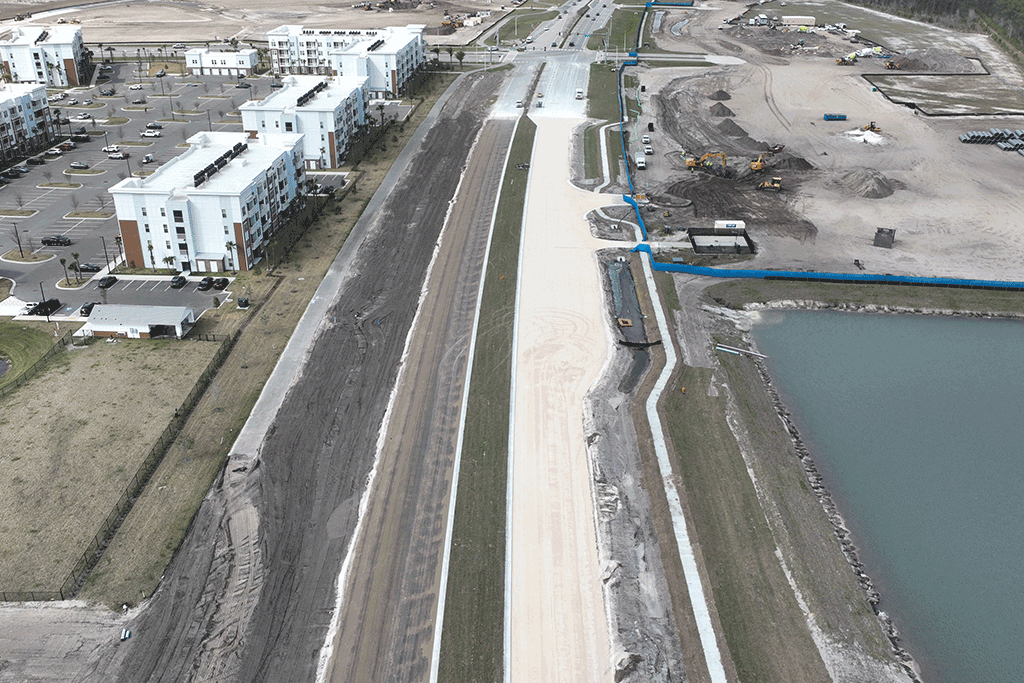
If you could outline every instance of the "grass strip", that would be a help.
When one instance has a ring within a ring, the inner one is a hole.
[[[489,45],[498,45],[499,40],[505,44],[518,42],[524,40],[531,35],[538,25],[546,21],[556,19],[560,13],[556,10],[551,10],[540,13],[519,9],[503,24],[501,28],[485,40],[482,44]]]
[[[643,8],[636,10],[616,10],[613,14],[607,28],[603,31],[591,34],[587,44],[588,49],[596,50],[617,51],[621,52],[634,50],[637,30],[644,12]],[[607,38],[607,46],[604,45]]]
[[[515,302],[521,228],[527,184],[525,175],[515,165],[530,162],[536,126],[524,115],[513,140],[495,217],[480,309],[453,528],[451,556],[439,671],[441,681],[499,681],[503,674],[503,637],[506,497],[514,308]]]
[[[19,377],[22,373],[46,355],[54,345],[54,337],[48,331],[32,325],[10,321],[0,321],[0,357],[6,360],[11,368],[0,379],[0,386],[7,384]],[[0,290],[0,300],[7,297]],[[4,287],[9,291],[10,287]]]

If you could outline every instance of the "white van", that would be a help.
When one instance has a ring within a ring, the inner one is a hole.
[[[646,169],[646,159],[644,155],[640,153],[635,155],[635,162],[638,169]]]

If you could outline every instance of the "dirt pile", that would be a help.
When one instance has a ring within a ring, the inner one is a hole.
[[[727,92],[720,89],[709,95],[708,99],[719,101],[722,101],[731,99],[731,95]]]
[[[859,168],[844,173],[839,179],[839,184],[845,189],[864,198],[884,198],[892,195],[896,188],[894,182],[876,170],[868,168]]]
[[[723,134],[730,137],[746,137],[748,133],[731,119],[726,119],[715,127]]]
[[[803,157],[788,155],[777,156],[769,162],[772,169],[785,169],[802,171],[811,170],[815,167]]]
[[[893,60],[900,66],[901,70],[910,71],[924,71],[942,73],[972,73],[980,71],[975,62],[949,49],[939,48],[929,48],[916,50],[908,50],[904,55]]]
[[[733,111],[725,105],[720,102],[710,107],[710,115],[717,117],[730,117],[735,116]]]

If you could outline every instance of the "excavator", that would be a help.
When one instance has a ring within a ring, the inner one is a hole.
[[[774,156],[774,152],[770,150],[761,154],[756,161],[750,162],[750,170],[756,172],[763,172],[767,166],[764,159]]]
[[[891,70],[899,70],[900,68],[899,64],[893,61],[886,61],[884,64],[886,69]]]
[[[686,158],[686,166],[692,171],[698,169],[702,169],[721,177],[730,177],[731,172],[727,165],[727,158],[725,152],[708,152],[698,159],[690,158]],[[716,158],[721,158],[721,166],[714,162]]]
[[[877,132],[881,132],[881,128],[877,126],[875,122],[872,121],[868,124],[862,126],[862,130],[866,131]]]
[[[760,183],[756,186],[756,190],[773,190],[779,193],[782,189],[782,181],[780,177],[774,177],[770,180],[767,180]]]

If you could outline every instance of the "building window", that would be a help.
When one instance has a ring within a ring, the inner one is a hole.
[[[164,244],[166,244],[166,249],[170,250],[171,248],[171,243],[172,242],[168,241]]]
[[[145,207],[142,207],[141,210],[141,214],[142,216],[146,216],[147,215],[147,211]]]
[[[165,209],[162,207],[161,206],[160,213],[161,217],[162,217],[166,216]]]
[[[183,222],[183,214],[182,210],[173,210],[173,218],[174,222],[178,223]]]
[[[164,224],[163,229],[164,233],[168,233],[169,232],[168,227],[166,224]]]
[[[226,218],[227,217],[227,213],[226,209],[222,209],[222,218]]]
[[[149,224],[147,223],[144,224],[144,229],[146,233],[150,232]]]
[[[292,123],[290,122],[286,122],[285,124],[285,128],[286,132],[292,132],[293,128]]]

